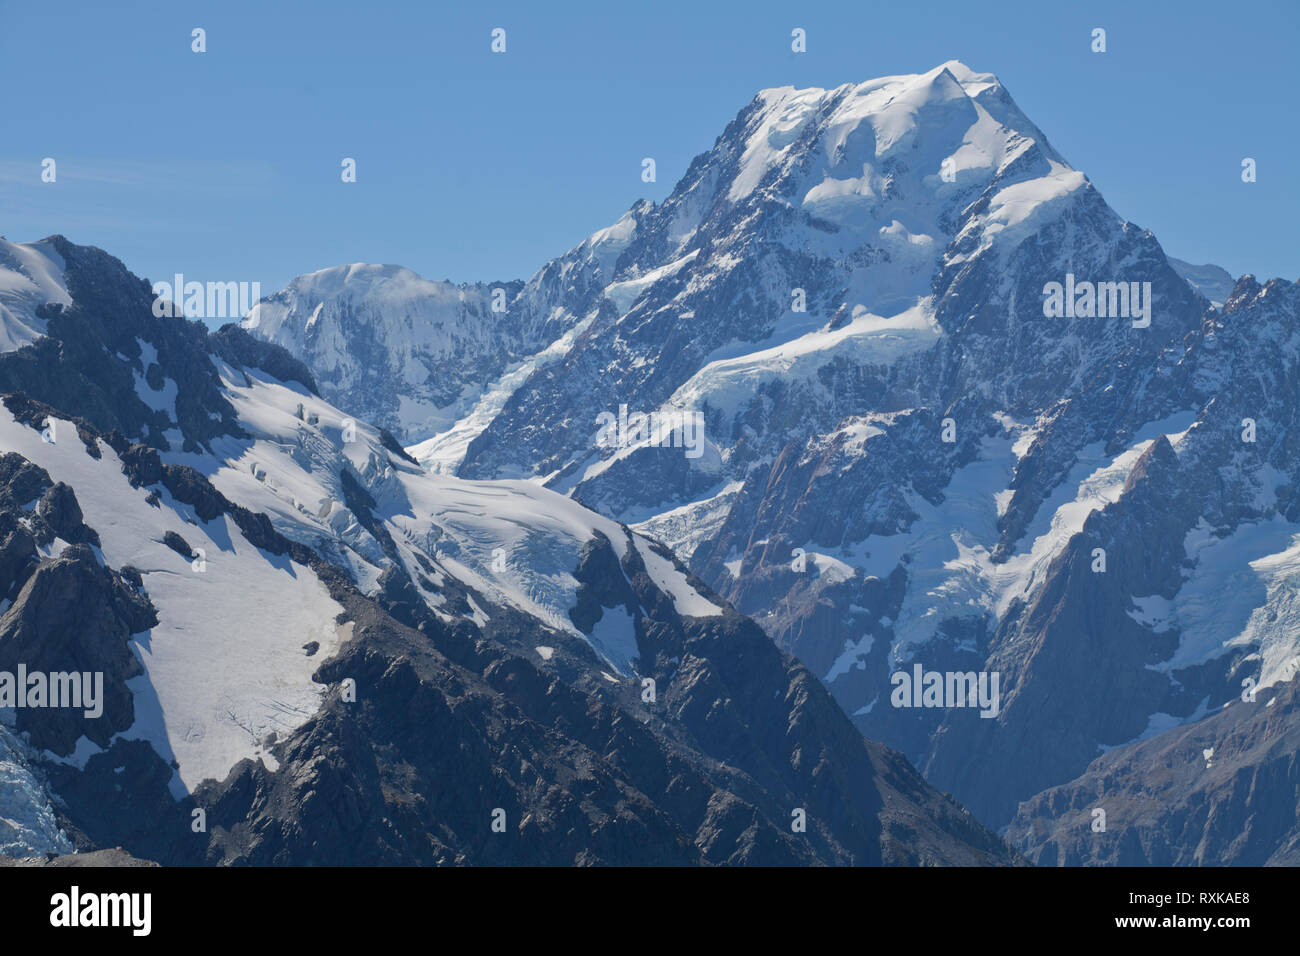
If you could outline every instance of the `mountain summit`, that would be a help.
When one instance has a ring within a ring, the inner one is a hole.
[[[1265,695],[1240,700],[1244,680],[1271,695],[1300,668],[1290,597],[1300,585],[1291,543],[1299,516],[1295,338],[1300,316],[1294,284],[1224,276],[1168,259],[1155,236],[1113,211],[1087,177],[1059,155],[994,77],[952,61],[927,72],[823,90],[769,89],[754,97],[660,203],[638,202],[613,225],[541,268],[510,301],[511,320],[556,337],[471,395],[455,425],[432,436],[410,433],[411,453],[429,469],[476,479],[529,478],[666,544],[692,571],[818,675],[864,734],[898,747],[987,824],[1000,828],[1033,796],[1079,777],[1100,754],[1126,750],[1225,706],[1266,707]],[[912,674],[998,675],[1001,702],[983,713],[895,693]],[[695,455],[655,428],[621,444],[603,441],[602,420],[703,422]]]

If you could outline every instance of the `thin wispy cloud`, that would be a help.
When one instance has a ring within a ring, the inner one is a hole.
[[[229,193],[269,187],[276,179],[276,168],[271,162],[260,160],[222,160],[183,158],[171,160],[110,157],[56,156],[57,182],[113,187],[188,190],[200,190],[217,193]],[[18,158],[0,158],[0,185],[19,186],[50,186],[41,180],[42,164],[46,157]]]

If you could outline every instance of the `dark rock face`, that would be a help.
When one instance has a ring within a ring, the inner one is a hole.
[[[589,634],[606,609],[620,607],[630,614],[636,614],[639,608],[638,596],[623,574],[618,573],[619,561],[608,539],[603,534],[588,544],[574,573],[579,585],[576,605],[570,612],[571,619],[583,632]]]
[[[312,394],[319,394],[314,378],[305,364],[293,356],[281,346],[252,336],[238,324],[231,323],[223,326],[210,336],[218,355],[234,366],[242,366],[261,369],[283,382],[296,382],[302,385]]]
[[[243,433],[235,424],[235,411],[222,394],[219,375],[208,356],[213,353],[248,356],[256,362],[265,361],[292,377],[311,377],[295,360],[234,331],[216,339],[199,321],[154,317],[151,284],[130,274],[118,260],[95,248],[76,245],[57,235],[49,240],[66,262],[65,276],[74,304],[68,308],[54,307],[48,310],[48,334],[29,346],[0,355],[0,393],[18,393],[58,409],[63,416],[83,419],[101,432],[117,431],[153,447],[169,447],[164,432],[178,428],[187,451],[200,450],[218,435]],[[174,396],[175,415],[149,407],[139,396],[141,387],[165,394],[156,386],[168,379],[179,386]],[[145,363],[146,347],[157,354],[156,361]]]
[[[1297,680],[1249,700],[1235,700],[1204,720],[1110,752],[1092,762],[1080,777],[1045,791],[1022,803],[1006,830],[1009,839],[1040,865],[1194,866],[1199,865],[1300,865],[1300,710],[1297,706]]]
[[[1128,615],[1128,594],[1174,594],[1181,582],[1182,532],[1170,515],[1179,484],[1173,474],[1179,461],[1163,436],[1150,447],[1129,478],[1130,493],[1103,513],[1090,515],[1083,530],[1051,564],[1045,584],[1030,606],[1004,624],[988,643],[987,670],[998,671],[1008,692],[995,720],[948,718],[942,725],[931,761],[924,768],[936,785],[964,793],[974,812],[986,819],[1007,819],[1021,794],[1036,792],[1085,765],[1096,753],[1098,741],[1125,741],[1140,735],[1151,712],[1191,712],[1201,698],[1185,687],[1179,701],[1166,678],[1147,667],[1168,658],[1178,646],[1172,633],[1153,634]],[[1094,548],[1103,548],[1111,560],[1105,574],[1093,572]],[[1040,731],[1044,722],[1058,731],[1048,736]],[[985,755],[979,765],[971,761],[972,752]]]
[[[14,673],[22,665],[29,674],[75,673],[83,678],[102,673],[102,713],[87,716],[86,706],[23,708],[16,709],[17,730],[30,733],[33,744],[65,756],[71,753],[81,735],[104,747],[115,733],[128,729],[134,722],[133,697],[125,682],[143,671],[126,644],[131,634],[146,630],[158,621],[148,601],[114,572],[100,564],[88,546],[79,544],[67,547],[58,558],[39,561],[24,582],[12,604],[0,619],[0,670]],[[91,688],[83,685],[83,694],[90,694]]]
[[[37,512],[51,532],[56,536],[73,543],[99,544],[98,534],[84,524],[83,515],[72,488],[62,482],[53,485],[46,491],[37,507]]]
[[[380,428],[379,433],[383,447],[389,452],[410,464],[419,466],[419,462],[409,455],[393,435],[388,430]]]
[[[7,506],[13,508],[34,503],[52,484],[47,472],[11,451],[0,455],[0,492]]]
[[[102,565],[89,545],[99,545],[97,532],[85,525],[74,490],[64,483],[54,483],[45,471],[14,452],[0,454],[0,591],[10,602],[0,617],[0,670],[18,677],[20,665],[28,675],[39,674],[44,684],[44,706],[16,708],[16,730],[29,733],[32,744],[65,756],[71,753],[82,734],[102,746],[135,721],[132,696],[125,682],[143,672],[126,644],[131,634],[148,629],[157,622],[154,610],[130,579]],[[72,686],[58,675],[73,675],[82,705],[53,707],[56,682],[73,698]],[[52,546],[57,539],[68,544],[56,557],[44,557],[38,549]],[[98,685],[101,695],[93,706],[88,698]]]
[[[185,848],[187,833],[197,842],[206,838],[193,832],[190,802],[176,800],[167,789],[173,770],[145,741],[117,738],[105,752],[92,754],[81,771],[66,764],[52,764],[45,772],[60,802],[59,822],[80,854],[108,847],[124,848],[133,856],[169,865],[183,862],[177,847]]]
[[[173,531],[169,531],[164,534],[163,541],[166,545],[178,554],[187,559],[191,558],[194,554],[193,550],[182,536]]]

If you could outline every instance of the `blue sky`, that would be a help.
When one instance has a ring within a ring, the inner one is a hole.
[[[460,281],[521,278],[619,216],[638,198],[660,199],[758,89],[774,86],[832,86],[888,74],[922,72],[951,58],[996,75],[1062,154],[1091,178],[1118,213],[1153,231],[1171,255],[1263,276],[1300,277],[1300,122],[1300,2],[1184,2],[788,3],[655,0],[647,4],[370,2],[84,2],[39,4],[0,0],[0,68],[8,93],[0,137],[0,233],[15,241],[56,233],[107,249],[144,277],[260,282],[266,295],[300,273],[354,261],[401,263],[428,277]],[[1239,164],[1248,155],[1258,162],[1258,182],[1242,184]],[[490,53],[490,30],[507,29],[507,54]],[[357,159],[358,183],[340,182],[341,158]],[[807,30],[808,53],[790,52],[792,28]],[[1107,53],[1090,52],[1092,28],[1107,29]],[[40,183],[42,158],[58,162],[56,184]],[[656,159],[658,182],[641,182],[641,158]],[[190,52],[193,27],[207,30],[207,53]]]

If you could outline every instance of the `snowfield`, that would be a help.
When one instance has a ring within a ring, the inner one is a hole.
[[[744,408],[762,385],[771,381],[798,382],[818,388],[817,371],[839,357],[858,365],[887,365],[902,356],[928,348],[938,341],[942,334],[926,304],[919,304],[895,316],[887,317],[861,313],[840,329],[810,332],[788,342],[761,351],[709,363],[676,391],[665,407],[720,410],[728,422]]]
[[[132,489],[113,450],[101,442],[101,460],[90,457],[71,423],[55,419],[57,442],[48,444],[36,430],[17,423],[7,409],[0,408],[0,448],[16,451],[74,489],[88,525],[100,533],[103,560],[113,568],[137,567],[159,616],[159,625],[132,638],[132,649],[147,672],[129,683],[135,697],[136,724],[121,736],[147,740],[164,759],[180,764],[171,786],[178,797],[207,777],[222,779],[235,763],[246,757],[275,761],[265,752],[268,735],[293,730],[315,713],[325,689],[310,679],[320,660],[335,652],[340,638],[333,618],[342,610],[309,568],[264,552],[249,543],[225,515],[206,523],[162,489],[159,508],[147,503],[148,489]],[[202,557],[201,571],[162,542],[168,530],[179,535]],[[84,738],[76,759],[82,761],[97,749]],[[322,646],[315,659],[308,657],[302,646],[314,640]]]
[[[0,413],[0,448],[17,452],[74,488],[88,524],[99,532],[107,565],[137,567],[160,618],[157,627],[132,637],[132,648],[146,672],[129,683],[135,696],[136,722],[122,737],[148,740],[165,760],[178,762],[172,793],[181,796],[205,778],[221,778],[245,756],[276,765],[267,747],[315,714],[325,689],[310,679],[320,661],[332,655],[347,633],[334,622],[341,609],[309,567],[258,550],[225,515],[206,523],[162,489],[159,508],[147,503],[148,489],[131,488],[112,449],[101,443],[102,458],[90,457],[71,423],[55,419],[55,444],[2,409]],[[422,566],[417,554],[433,561],[435,586],[452,577],[498,604],[515,606],[572,639],[587,641],[618,674],[630,674],[637,654],[633,619],[620,609],[607,610],[589,637],[568,618],[579,588],[572,574],[586,545],[599,533],[607,537],[621,560],[633,539],[653,578],[684,615],[716,615],[722,610],[691,589],[682,573],[621,526],[529,481],[474,482],[428,473],[406,462],[393,466],[376,430],[346,416],[296,383],[284,383],[254,369],[244,373],[219,362],[228,395],[251,437],[215,439],[213,455],[165,451],[164,460],[197,468],[228,498],[270,516],[278,532],[312,546],[331,540],[363,590],[372,591],[387,557],[345,504],[341,473],[348,469],[366,489],[414,581]],[[167,531],[181,535],[198,558],[192,563],[162,543]],[[97,748],[84,738],[71,760],[81,765]],[[470,600],[472,618],[484,625],[492,612]],[[445,617],[436,594],[428,594],[432,608]],[[314,641],[320,648],[310,658],[303,647]]]
[[[524,480],[472,481],[424,471],[385,449],[376,428],[353,420],[297,383],[284,383],[259,370],[236,370],[220,363],[226,393],[252,439],[221,438],[212,443],[216,458],[171,452],[165,460],[200,468],[223,494],[271,517],[275,528],[289,538],[314,546],[323,539],[336,541],[342,557],[364,591],[372,592],[386,559],[379,542],[357,521],[345,502],[342,474],[347,469],[375,500],[374,514],[384,523],[412,580],[419,581],[426,560],[437,569],[431,580],[440,586],[448,576],[499,604],[517,607],[560,633],[592,644],[599,654],[605,651],[573,624],[568,613],[576,605],[578,584],[573,575],[587,544],[599,533],[607,537],[621,561],[632,537],[620,523],[599,516],[571,499]],[[721,610],[698,595],[669,561],[650,554],[667,568],[655,580],[685,614],[717,614]],[[601,637],[614,651],[609,663],[624,673],[629,665],[624,642]],[[434,594],[426,594],[434,611],[448,621],[454,618]],[[480,607],[474,617],[487,621],[492,609]]]
[[[73,304],[64,277],[65,262],[49,242],[15,243],[0,239],[0,352],[12,351],[29,344],[45,333],[46,322],[34,314],[37,308],[49,302],[67,306]]]

